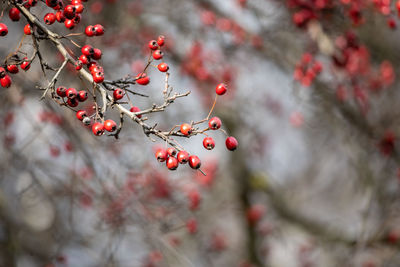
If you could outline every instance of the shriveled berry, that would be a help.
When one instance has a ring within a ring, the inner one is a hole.
[[[79,103],[77,99],[75,98],[71,98],[73,99],[68,98],[67,101],[68,106],[73,107],[79,106],[78,105]]]

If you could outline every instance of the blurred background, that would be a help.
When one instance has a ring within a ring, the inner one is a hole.
[[[239,141],[239,148],[232,153],[225,148],[225,136],[220,132],[210,134],[217,141],[214,151],[204,150],[201,135],[180,141],[187,151],[200,156],[206,177],[184,165],[171,172],[154,158],[154,149],[165,144],[160,140],[152,141],[136,123],[126,120],[119,139],[105,136],[97,137],[75,117],[75,113],[48,98],[39,100],[46,82],[36,59],[29,71],[13,75],[11,88],[0,88],[0,248],[0,266],[89,266],[239,266],[302,266],[400,266],[399,190],[398,111],[397,71],[400,60],[396,0],[293,0],[285,1],[263,0],[92,0],[85,2],[81,22],[72,32],[83,32],[86,25],[101,23],[107,31],[101,38],[89,38],[81,35],[69,37],[81,45],[88,43],[103,50],[101,62],[107,80],[114,80],[130,74],[135,76],[143,70],[149,54],[148,41],[166,35],[164,60],[170,65],[170,84],[179,92],[192,91],[189,96],[177,100],[163,112],[148,115],[148,122],[167,130],[177,124],[205,118],[213,103],[216,85],[224,81],[228,86],[228,92],[218,99],[213,115],[222,118],[222,127]],[[9,34],[0,40],[0,54],[3,61],[22,41],[21,50],[32,54],[32,39],[22,33],[26,18],[10,23],[7,3],[1,2],[2,22],[9,26]],[[149,68],[151,83],[147,86],[134,85],[131,89],[150,97],[131,96],[132,103],[142,109],[163,101],[164,75],[154,68]],[[62,59],[52,44],[43,39],[40,43],[41,53],[50,66],[60,66]],[[64,70],[57,84],[82,90],[88,87],[72,70]],[[51,9],[40,3],[30,11],[40,19]],[[47,26],[59,34],[71,33],[62,24]],[[72,53],[79,51],[70,41],[62,40]],[[119,120],[117,111],[110,110],[107,117]],[[90,110],[94,103],[89,101],[78,107]]]

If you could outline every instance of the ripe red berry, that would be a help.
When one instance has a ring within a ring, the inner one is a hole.
[[[53,13],[48,13],[44,16],[44,20],[45,24],[50,25],[54,23],[56,19],[56,15]]]
[[[225,144],[226,142],[226,146],[228,150],[233,151],[237,148],[238,144],[238,143],[236,139],[236,138],[231,136],[227,138]]]
[[[136,83],[140,84],[141,85],[145,85],[149,84],[150,80],[150,79],[147,75],[146,73],[141,73],[137,76],[136,77]]]
[[[84,110],[79,110],[78,112],[77,110],[76,116],[78,119],[82,121],[86,116],[87,118],[87,112]]]
[[[6,36],[8,33],[8,28],[4,23],[0,23],[0,36]]]
[[[92,56],[94,52],[94,48],[90,45],[86,45],[82,47],[81,50],[82,54],[88,57]]]
[[[56,14],[56,20],[60,23],[64,22],[65,21],[65,17],[62,11],[57,11]]]
[[[121,88],[116,88],[113,92],[114,101],[115,100],[119,100],[123,98],[125,94],[124,90],[120,89]]]
[[[166,63],[160,63],[158,66],[159,71],[164,72],[168,71],[169,67]]]
[[[29,70],[31,65],[31,62],[26,60],[28,59],[26,58],[23,59],[26,61],[22,62],[21,66],[20,64],[21,69],[23,69],[25,71]]]
[[[194,169],[199,169],[201,165],[201,162],[199,158],[195,155],[191,155],[190,157],[189,155],[189,166]]]
[[[155,50],[152,55],[155,60],[158,60],[163,58],[163,52],[160,50]]]
[[[0,83],[2,87],[6,88],[10,87],[12,82],[10,77],[9,75],[5,75],[4,77],[0,79]]]
[[[130,108],[130,112],[140,112],[141,111],[139,107],[135,106],[134,106]],[[141,115],[137,115],[138,118],[141,118],[143,116]]]
[[[96,30],[94,26],[90,25],[86,27],[85,30],[85,34],[89,37],[91,37],[95,35],[96,34]]]
[[[98,122],[97,122],[92,125],[92,131],[94,135],[99,136],[103,134],[104,132],[104,125],[102,123]]]
[[[92,74],[94,82],[97,83],[102,83],[104,80],[104,76],[103,72],[96,72]]]
[[[164,45],[165,41],[165,36],[161,35],[159,37],[158,35],[157,42],[157,43],[160,47]]]
[[[177,158],[180,164],[185,164],[187,163],[189,159],[189,155],[188,152],[187,152],[183,150],[179,152],[178,151]]]
[[[167,154],[172,157],[175,157],[176,153],[177,155],[177,150],[175,148],[171,147],[170,146],[167,150]]]
[[[210,119],[208,124],[210,129],[212,130],[216,130],[220,128],[222,124],[221,120],[218,117],[214,117]]]
[[[78,93],[76,89],[74,88],[68,88],[65,93],[66,93],[67,98],[72,99],[77,97]]]
[[[74,20],[70,19],[66,19],[64,22],[65,27],[71,30],[72,29],[74,28],[76,24],[75,24]]]
[[[94,25],[95,30],[95,34],[96,36],[100,36],[104,34],[104,27],[102,25],[98,24]]]
[[[75,6],[71,5],[67,5],[64,9],[64,15],[67,19],[71,19],[70,20],[74,18],[76,14],[76,10]]]
[[[167,161],[166,162],[166,166],[169,167],[167,168],[171,170],[175,170],[177,169],[179,164],[177,159],[174,157],[168,157]]]
[[[181,123],[180,129],[181,133],[186,136],[188,136],[192,133],[192,129],[191,125],[187,123],[183,123],[182,125]]]
[[[88,95],[87,91],[83,90],[79,91],[77,96],[79,101],[82,102],[86,101],[88,97]]]
[[[221,83],[219,84],[218,84],[216,88],[216,92],[218,95],[222,95],[226,93],[227,89],[225,84]]]
[[[32,29],[30,25],[31,24],[26,24],[24,28],[24,34],[27,35],[31,35],[32,33]]]
[[[75,12],[79,14],[83,12],[84,11],[84,7],[83,4],[79,3],[78,4],[74,4],[75,10]]]
[[[75,98],[71,98],[73,99],[68,98],[67,101],[68,106],[73,107],[79,106],[78,105],[79,103],[77,99]]]
[[[79,60],[83,63],[81,64],[85,64],[85,65],[89,63],[89,61],[90,61],[88,57],[84,55],[81,55],[79,58]]]
[[[205,137],[203,140],[203,144],[204,148],[206,148],[208,150],[212,150],[215,146],[215,142],[213,138],[211,137]]]
[[[110,120],[106,120],[104,123],[104,126],[105,130],[109,131],[107,132],[112,132],[116,130],[117,126],[117,125],[113,120],[109,119]]]
[[[14,7],[10,9],[9,12],[9,16],[12,21],[19,21],[20,19],[20,11],[15,7]]]
[[[95,60],[97,60],[101,59],[102,53],[103,52],[99,49],[95,48],[94,47],[93,52],[92,58]]]
[[[28,0],[28,3],[30,7],[32,7],[36,5],[38,1],[39,0]]]
[[[61,97],[66,97],[66,89],[67,91],[66,87],[60,86],[62,87],[58,87],[56,90],[57,95]]]
[[[166,150],[164,149],[158,149],[155,154],[156,157],[159,162],[163,162],[168,158],[168,154]]]
[[[18,69],[17,65],[13,65],[15,64],[11,65],[8,65],[7,67],[7,71],[14,74],[17,73],[18,73],[19,69]]]
[[[156,40],[151,40],[148,45],[149,48],[153,50],[159,49],[157,48],[159,47]]]

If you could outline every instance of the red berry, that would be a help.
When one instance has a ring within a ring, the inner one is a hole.
[[[205,137],[203,140],[203,146],[208,150],[212,150],[215,146],[215,142],[213,138],[211,137]]]
[[[177,155],[177,150],[175,148],[171,147],[170,146],[167,150],[167,154],[172,157],[175,157],[176,153]]]
[[[71,5],[67,5],[64,9],[64,15],[67,19],[71,19],[70,20],[74,18],[76,14],[76,10],[75,6]]]
[[[104,132],[104,125],[102,123],[98,122],[97,122],[92,125],[92,131],[94,135],[99,136],[103,134]]]
[[[192,128],[190,124],[186,123],[182,124],[181,123],[180,129],[181,133],[186,136],[189,136],[192,132]]]
[[[188,152],[181,150],[183,151],[178,152],[177,157],[178,160],[180,164],[185,164],[187,163],[189,159],[189,155]]]
[[[96,36],[100,36],[104,34],[104,27],[102,25],[98,24],[94,25],[95,30],[95,34]]]
[[[114,121],[109,119],[110,120],[106,120],[104,123],[104,126],[105,130],[109,131],[107,132],[112,132],[116,130],[117,126],[117,125]]]
[[[160,63],[158,66],[159,71],[164,72],[168,71],[169,67],[166,63]]]
[[[191,155],[190,157],[189,155],[189,166],[194,169],[199,169],[201,165],[201,162],[199,158],[195,155]]]
[[[25,71],[29,70],[31,65],[32,64],[28,61],[27,60],[26,62],[27,58],[24,58],[25,61],[21,63],[23,64],[20,65],[21,69],[23,69]]]
[[[84,8],[83,4],[79,3],[74,5],[75,8],[75,12],[79,14],[83,12]]]
[[[4,36],[8,34],[8,28],[4,23],[0,23],[0,36]]]
[[[74,88],[68,88],[65,93],[66,93],[67,98],[72,99],[77,97],[78,93],[76,89]]]
[[[218,95],[222,95],[226,93],[227,89],[225,84],[221,83],[219,85],[218,84],[216,88],[216,92]]]
[[[72,99],[68,98],[67,100],[67,104],[71,107],[75,107],[78,106],[79,103],[77,99],[76,98],[72,98]]]
[[[166,160],[166,165],[168,168],[168,169],[172,170],[176,170],[179,164],[177,159],[174,157],[168,157],[167,162]]]
[[[236,139],[236,138],[231,136],[227,138],[225,144],[226,142],[226,146],[228,150],[233,151],[237,148],[238,144],[238,143]]]
[[[82,54],[88,57],[92,56],[94,53],[94,48],[90,45],[86,45],[82,47],[81,50]]]
[[[18,69],[17,65],[8,65],[7,67],[7,71],[14,74],[17,73],[18,73],[19,69]]]
[[[140,112],[141,111],[139,107],[135,106],[134,106],[130,108],[130,112]],[[137,115],[138,118],[141,118],[143,116],[141,115]]]
[[[0,79],[0,83],[2,87],[6,88],[10,87],[11,83],[12,83],[11,79],[9,75],[5,75],[4,77]]]
[[[119,100],[123,98],[125,93],[122,89],[118,88],[116,88],[113,92],[114,101],[115,100]]]
[[[0,78],[1,78],[5,77],[6,73],[5,69],[2,67],[0,67]]]
[[[26,24],[24,28],[24,34],[27,35],[31,35],[32,33],[32,29],[30,25],[31,24]]]
[[[148,77],[146,73],[141,73],[137,76],[136,77],[136,82],[141,85],[146,85],[150,82],[150,78]]]
[[[76,116],[78,119],[82,121],[86,116],[87,118],[87,112],[84,110],[79,110],[78,112],[77,110]]]
[[[158,60],[163,58],[163,52],[160,50],[155,50],[152,55],[155,60]]]
[[[194,219],[189,219],[186,223],[186,227],[187,229],[190,234],[193,234],[197,232],[197,221]]]
[[[91,37],[95,35],[96,34],[96,30],[94,26],[90,25],[86,27],[85,30],[85,34],[89,37]]]
[[[85,64],[85,65],[89,63],[89,58],[87,56],[83,55],[82,54],[79,58],[79,60],[83,63],[81,64]]]
[[[158,49],[158,45],[156,40],[151,40],[148,45],[149,48],[153,50],[154,50]]]
[[[165,41],[165,36],[161,35],[159,37],[158,35],[157,42],[157,43],[160,47],[164,45]]]
[[[104,76],[103,72],[96,72],[92,74],[94,82],[98,83],[102,83],[104,80]]]
[[[164,149],[158,149],[155,154],[156,157],[159,162],[164,162],[168,157],[167,151]]]
[[[65,27],[71,30],[72,29],[74,28],[76,24],[75,24],[74,20],[68,19],[67,18],[64,22]]]
[[[80,91],[79,91],[77,96],[79,101],[82,102],[86,101],[88,97],[88,95],[87,91],[82,90]]]
[[[62,87],[58,87],[56,90],[57,95],[61,97],[66,97],[66,91],[67,89],[65,87],[61,86]]]
[[[65,21],[65,17],[62,11],[57,11],[56,14],[56,20],[60,23],[64,22]]]
[[[10,9],[9,12],[9,16],[12,21],[19,21],[20,19],[20,11],[15,7],[14,7]]]
[[[212,130],[216,130],[220,128],[222,123],[220,119],[218,117],[214,117],[210,119],[208,124],[210,129]]]
[[[44,20],[45,24],[49,25],[53,24],[56,20],[56,15],[53,13],[48,13],[44,16]]]
[[[94,47],[93,52],[92,58],[95,60],[97,60],[101,59],[102,53],[103,52],[99,49],[95,48]]]

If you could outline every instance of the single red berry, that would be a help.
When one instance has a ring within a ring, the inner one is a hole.
[[[164,149],[158,149],[155,154],[156,157],[159,162],[163,162],[168,158],[168,154],[166,150]]]
[[[56,12],[56,20],[60,23],[64,22],[65,21],[65,17],[62,11],[60,11],[60,10]]]
[[[95,30],[95,34],[96,36],[100,36],[104,34],[104,27],[102,25],[98,24],[94,25]]]
[[[161,35],[159,37],[158,35],[157,42],[157,43],[160,47],[164,45],[165,41],[165,36]]]
[[[155,60],[158,60],[163,58],[163,52],[160,50],[155,50],[152,55]]]
[[[92,74],[94,82],[97,83],[102,83],[104,80],[104,76],[103,72],[96,72]]]
[[[66,87],[61,86],[57,88],[56,91],[57,95],[61,97],[66,97],[66,89],[67,91]]]
[[[192,129],[191,125],[187,123],[183,123],[182,125],[181,123],[180,129],[181,133],[186,136],[188,136],[192,133]]]
[[[6,88],[10,87],[12,82],[10,77],[9,75],[5,75],[4,77],[0,79],[0,83],[2,87]]]
[[[130,112],[136,112],[134,113],[139,112],[141,111],[139,107],[135,106],[134,106],[130,108]],[[137,115],[138,118],[141,118],[143,116],[141,115]]]
[[[6,73],[6,70],[2,67],[0,67],[0,78],[1,78],[5,77]]]
[[[104,127],[103,123],[97,122],[92,125],[92,131],[94,135],[99,136],[103,134],[104,132]]]
[[[4,23],[0,23],[0,36],[6,36],[8,33],[8,28]]]
[[[206,148],[208,150],[212,150],[215,146],[215,142],[213,138],[211,137],[205,137],[203,140],[203,144],[204,148]]]
[[[93,52],[92,58],[95,60],[97,60],[101,59],[102,53],[103,52],[99,49],[95,48],[94,47]]]
[[[84,7],[83,4],[79,3],[78,4],[74,4],[75,10],[75,12],[79,14],[83,12],[84,11]]]
[[[75,65],[75,69],[78,71],[82,69],[83,65],[83,63],[79,60],[78,60],[73,64]]]
[[[66,19],[64,22],[65,27],[71,30],[72,29],[74,28],[76,24],[75,24],[74,20],[70,19]]]
[[[159,71],[163,72],[167,72],[169,70],[169,66],[165,63],[160,63],[158,66]]]
[[[199,169],[201,165],[201,162],[199,158],[195,155],[191,155],[190,157],[189,155],[189,166],[194,169]]]
[[[114,100],[119,100],[123,98],[125,94],[124,90],[120,89],[121,88],[116,88],[115,90],[114,88],[113,94]]]
[[[175,157],[177,153],[177,150],[175,148],[171,147],[170,146],[167,150],[167,154],[172,157]]]
[[[136,82],[141,85],[145,85],[149,84],[150,80],[150,79],[147,75],[146,73],[140,73],[136,78]]]
[[[31,65],[31,62],[26,60],[28,59],[26,58],[23,59],[26,61],[22,62],[21,66],[20,64],[21,69],[23,69],[25,71],[29,70]]]
[[[64,15],[67,19],[71,19],[70,20],[74,18],[76,14],[76,10],[75,6],[71,5],[67,5],[64,9]]]
[[[226,93],[227,89],[225,84],[223,83],[219,83],[221,84],[218,84],[216,88],[216,92],[218,95],[222,95]]]
[[[237,148],[238,144],[238,142],[235,137],[234,137],[231,136],[227,138],[225,144],[226,142],[226,146],[228,150],[233,151]]]
[[[90,25],[86,27],[85,30],[85,34],[89,37],[91,37],[95,35],[96,33],[95,27],[91,25]]]
[[[15,64],[11,65],[8,65],[7,67],[7,71],[14,74],[18,73],[19,69],[18,69],[17,65],[13,65]]]
[[[88,57],[84,55],[81,55],[79,58],[79,60],[83,63],[81,64],[85,64],[85,65],[89,63],[89,61],[90,61]]]
[[[88,95],[87,91],[83,90],[82,90],[80,91],[79,91],[77,96],[79,101],[79,102],[83,102],[87,100],[88,96]]]
[[[179,164],[177,159],[174,157],[168,157],[167,161],[166,162],[166,166],[169,167],[167,168],[171,170],[175,170],[177,169]]]
[[[105,130],[109,131],[107,132],[112,132],[116,130],[117,126],[117,125],[113,120],[109,119],[110,120],[106,120],[104,123],[104,126]]]
[[[20,15],[20,11],[15,7],[14,7],[10,9],[9,12],[9,16],[12,21],[19,21],[21,16]]]
[[[208,124],[210,129],[212,130],[216,130],[220,128],[222,124],[221,120],[218,117],[214,117],[210,119]]]
[[[82,47],[81,50],[82,54],[88,57],[92,56],[94,52],[94,48],[90,45],[86,45]]]
[[[32,29],[30,25],[31,24],[26,24],[24,28],[24,34],[27,35],[31,35],[32,33]]]
[[[68,106],[73,107],[79,106],[78,105],[79,103],[77,99],[75,98],[71,98],[73,99],[68,98],[67,101]]]
[[[72,99],[77,97],[78,93],[76,89],[74,88],[68,88],[65,93],[66,93],[67,98]]]
[[[76,116],[81,122],[86,116],[87,118],[87,112],[84,110],[80,110],[78,111],[77,111]]]
[[[49,25],[53,24],[56,20],[56,15],[53,13],[48,13],[44,16],[44,20],[45,24]]]
[[[189,155],[188,152],[187,152],[183,150],[181,151],[179,151],[177,155],[177,158],[180,164],[185,164],[187,163],[189,159]]]
[[[153,50],[159,49],[157,48],[159,47],[156,40],[151,40],[148,45],[149,48]]]

